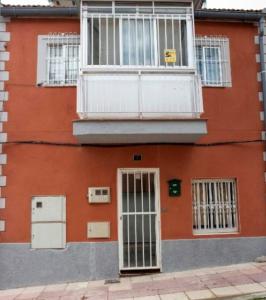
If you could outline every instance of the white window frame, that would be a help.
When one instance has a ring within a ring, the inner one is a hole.
[[[194,235],[202,235],[225,234],[238,234],[238,222],[239,214],[238,210],[237,183],[236,179],[196,179],[192,181],[192,201],[193,227],[192,225]],[[219,192],[216,187],[220,185],[224,184],[227,189],[226,196],[222,188]],[[207,203],[206,186],[208,186],[210,198],[209,201],[211,203]],[[213,195],[210,191],[211,185],[212,183],[214,187],[214,193],[217,198],[213,199]],[[205,185],[202,190],[202,194],[203,198],[201,199],[198,197],[200,193],[200,185]],[[208,211],[213,210],[213,218],[215,218],[215,222],[211,217],[208,218]],[[228,205],[228,201],[224,201],[223,196],[231,199],[231,206]],[[230,185],[234,189],[233,194],[231,194]],[[225,223],[229,221],[229,225],[225,226]],[[215,228],[218,224],[220,228]],[[196,227],[202,227],[200,228],[194,228]]]
[[[201,76],[202,81],[202,85],[208,87],[232,87],[231,69],[230,58],[230,49],[229,40],[227,37],[213,36],[196,36],[195,41],[196,47],[200,48],[202,59],[199,63],[202,64],[202,71],[203,71],[202,75],[199,69],[198,72]],[[206,64],[206,49],[210,49],[212,48],[219,49],[219,80],[217,82],[209,80],[207,77]],[[196,65],[198,65],[198,59],[196,56]]]
[[[81,68],[83,71],[90,70],[104,70],[102,69],[111,70],[124,70],[122,69],[131,70],[165,70],[173,70],[173,69],[182,71],[182,70],[186,71],[190,70],[194,71],[196,69],[195,58],[194,38],[195,36],[194,31],[193,6],[191,6],[192,11],[192,15],[181,16],[177,15],[169,16],[169,20],[172,20],[173,16],[177,16],[181,20],[185,20],[187,28],[187,52],[188,66],[168,66],[158,65],[158,36],[156,28],[157,28],[156,22],[157,22],[156,16],[159,15],[149,14],[151,15],[145,14],[146,18],[155,18],[154,23],[154,31],[155,55],[157,51],[157,56],[155,56],[155,65],[122,65],[121,61],[120,59],[120,64],[112,65],[93,65],[88,63],[88,21],[92,16],[98,17],[102,15],[104,16],[108,15],[119,20],[123,18],[138,18],[142,19],[144,15],[140,14],[126,14],[124,15],[120,13],[119,14],[111,13],[95,13],[91,14],[82,8],[81,27]],[[121,35],[122,30],[119,30],[119,36],[120,58],[121,60],[122,33]],[[114,1],[112,1],[113,5],[114,7]]]
[[[210,82],[210,85],[221,86],[223,85],[222,80],[222,73],[221,56],[221,51],[220,47],[216,46],[203,46],[202,49],[202,54],[203,72],[203,82]],[[217,49],[218,51],[218,67],[219,81],[216,83],[211,81],[208,77],[207,70],[207,68],[206,63],[207,65],[206,58],[206,50],[208,49]]]
[[[62,61],[66,56],[66,50],[68,46],[77,46],[80,53],[80,46],[79,39],[80,41],[79,35],[73,34],[66,34],[62,35],[38,35],[38,50],[37,73],[37,86],[53,87],[77,86],[77,81],[74,83],[70,83],[63,80],[59,83],[54,83],[50,82],[49,75],[49,66],[47,62],[48,57],[49,53],[48,46],[53,38],[58,39],[57,45],[63,45],[62,52]],[[65,78],[66,68],[64,61],[60,69],[62,73],[59,78]],[[76,39],[78,43],[74,44],[67,44],[68,39]],[[77,78],[79,73],[79,65],[77,70]],[[79,54],[77,57],[79,63],[80,59]]]

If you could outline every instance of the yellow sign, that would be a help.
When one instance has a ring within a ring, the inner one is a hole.
[[[176,61],[176,50],[174,49],[165,49],[164,52],[165,62],[168,63],[175,63]]]

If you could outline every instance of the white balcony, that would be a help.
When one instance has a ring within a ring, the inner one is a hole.
[[[81,15],[81,72],[78,82],[78,91],[77,110],[80,120],[74,122],[73,131],[80,143],[98,144],[137,143],[193,143],[201,136],[207,133],[205,120],[200,119],[203,108],[201,82],[195,71],[194,29],[192,1],[182,5],[178,2],[167,4],[159,2],[108,2],[94,4],[88,1],[82,6]]]
[[[118,119],[156,119],[160,120],[175,119],[190,119],[199,118],[203,111],[202,94],[200,80],[196,75],[186,74],[156,74],[136,72],[122,74],[122,72],[109,74],[94,74],[82,75],[79,80],[78,89],[78,96],[77,111],[81,119],[90,120],[105,119],[103,120]]]
[[[113,71],[110,73],[91,73],[80,76],[78,87],[78,96],[77,111],[81,120],[74,122],[74,134],[81,143],[98,144],[125,143],[192,143],[207,132],[205,120],[200,119],[200,116],[203,111],[202,94],[200,80],[196,75],[192,74],[163,73],[139,72],[128,72],[122,73],[121,70],[117,73]]]

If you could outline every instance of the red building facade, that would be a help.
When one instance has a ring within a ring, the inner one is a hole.
[[[28,7],[17,7],[17,15],[12,15],[5,6],[6,14],[2,19],[4,29],[2,33],[3,89],[3,102],[2,165],[0,254],[1,260],[0,266],[6,275],[1,277],[0,288],[56,282],[116,277],[119,273],[154,269],[164,272],[200,267],[250,261],[265,253],[266,217],[264,161],[262,84],[258,75],[262,69],[259,60],[258,23],[260,12],[246,12],[255,18],[247,21],[228,12],[228,18],[215,18],[214,13],[221,14],[225,11],[197,10],[195,14],[195,37],[192,56],[197,60],[195,74],[201,74],[202,85],[197,91],[202,92],[204,111],[180,111],[174,116],[158,115],[141,119],[119,115],[104,119],[101,115],[90,118],[90,114],[104,112],[87,110],[84,119],[79,109],[76,84],[62,84],[55,72],[74,72],[71,58],[56,66],[64,51],[76,53],[72,48],[63,49],[64,42],[57,41],[58,52],[53,56],[50,51],[50,75],[54,84],[40,83],[40,36],[50,36],[51,32],[68,34],[69,45],[80,45],[72,40],[80,35],[81,43],[85,43],[80,18],[68,15],[65,8],[50,8],[49,15],[39,18],[37,11],[43,11],[45,7],[34,7],[35,16],[29,14]],[[176,70],[154,75],[152,69],[135,76],[141,76],[142,99],[161,99],[165,104],[176,92],[185,99],[188,89],[186,76],[193,73],[189,67],[189,50],[186,59],[175,49],[176,61],[163,67],[182,66],[187,65],[185,71]],[[95,69],[78,71],[79,99],[100,102],[98,95],[102,93],[108,98],[121,82],[121,69],[114,82],[92,64]],[[129,100],[134,90],[134,77],[126,89]],[[102,42],[99,53],[114,53]],[[165,99],[151,93],[157,91],[158,84]],[[97,31],[112,24],[103,20]],[[151,68],[153,56],[146,54],[146,60]],[[104,76],[94,86],[93,76]],[[53,11],[65,10],[63,15],[53,15]],[[171,84],[181,78],[186,78],[177,86]],[[110,27],[108,32],[115,39],[114,29]],[[163,46],[164,50],[174,48],[174,40],[172,45]],[[115,72],[114,61],[108,71]],[[139,47],[144,38],[138,35]],[[163,58],[163,54],[159,48],[157,56]],[[171,104],[169,114],[177,108]],[[159,113],[165,111],[159,102]],[[174,179],[180,180],[175,184],[168,182]],[[121,56],[125,64],[127,53]],[[123,96],[123,86],[117,88]],[[139,130],[135,122],[142,122]],[[141,59],[141,55],[134,57],[128,59]],[[157,82],[149,88],[148,82]],[[160,18],[157,29],[160,34]],[[24,9],[24,16],[18,16]],[[89,77],[82,83],[82,77]]]

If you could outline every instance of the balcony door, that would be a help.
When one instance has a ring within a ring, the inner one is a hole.
[[[118,169],[118,215],[119,219],[118,223],[119,229],[119,259],[121,271],[131,270],[160,269],[161,262],[160,251],[160,230],[159,197],[159,171],[156,169]]]

